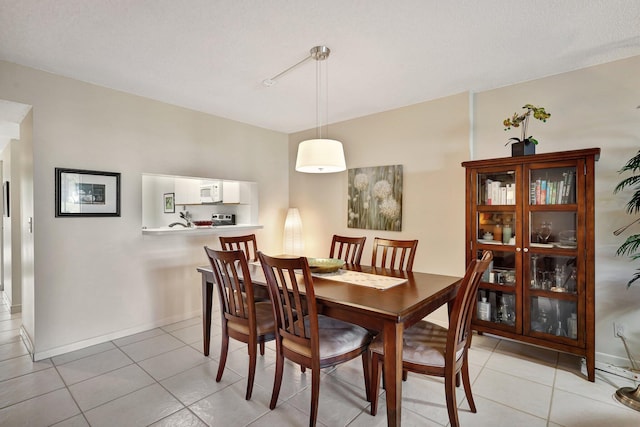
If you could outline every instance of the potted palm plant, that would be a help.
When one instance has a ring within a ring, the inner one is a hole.
[[[631,172],[633,175],[627,177],[620,182],[614,189],[614,194],[624,190],[628,187],[632,187],[634,191],[626,206],[626,212],[629,214],[638,214],[640,211],[640,150],[634,157],[633,157],[620,169],[619,173]],[[632,260],[640,259],[640,234],[635,234],[628,237],[622,245],[618,249],[616,253],[618,256],[625,255],[629,256]],[[640,216],[629,224],[614,231],[614,235],[619,235],[632,225],[640,221]],[[627,287],[631,286],[634,282],[640,279],[640,270],[639,268],[632,278],[627,282]]]
[[[521,138],[514,137],[509,139],[505,146],[512,143],[512,156],[530,155],[535,154],[535,146],[539,142],[532,136],[527,136],[527,130],[529,119],[532,113],[534,118],[544,122],[550,117],[550,113],[546,112],[544,107],[537,107],[531,104],[525,104],[522,108],[527,110],[521,114],[514,113],[512,117],[506,118],[503,122],[506,131],[511,129],[511,127],[521,127]]]
[[[636,215],[640,212],[640,150],[638,153],[633,157],[620,169],[619,173],[631,172],[631,175],[622,180],[614,189],[614,194],[629,188],[634,190],[626,206],[626,213]],[[635,388],[631,387],[623,387],[617,390],[615,396],[618,401],[631,408],[640,411],[640,386]],[[640,259],[640,234],[633,234],[627,238],[617,250],[616,254],[620,256],[625,255],[634,260]],[[640,216],[630,223],[614,231],[614,235],[618,236],[632,225],[640,221]],[[632,366],[632,371],[639,371],[628,348],[624,336],[620,336],[624,343]],[[638,269],[631,279],[627,283],[627,288],[640,279],[640,269]]]

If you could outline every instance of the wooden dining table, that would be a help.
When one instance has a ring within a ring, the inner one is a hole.
[[[386,396],[388,426],[401,426],[403,331],[443,305],[448,303],[449,313],[462,278],[450,276],[418,272],[410,272],[367,266],[358,266],[346,264],[344,269],[377,275],[407,279],[404,283],[390,287],[384,290],[366,286],[326,279],[314,274],[314,288],[319,311],[323,314],[360,325],[370,330],[383,333],[384,349],[384,376]],[[214,277],[210,266],[197,267],[202,276],[204,354],[208,356],[210,347],[211,317]],[[252,262],[249,266],[252,281],[255,287],[266,287],[266,281],[261,266]]]

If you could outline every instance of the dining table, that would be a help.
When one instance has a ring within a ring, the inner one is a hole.
[[[313,274],[313,284],[319,313],[353,323],[383,334],[384,352],[384,381],[386,392],[387,420],[389,426],[401,426],[403,331],[446,303],[450,312],[462,278],[453,276],[390,269],[370,266],[345,264],[341,271],[346,278],[353,277],[352,283],[342,280],[336,280],[336,273],[326,274]],[[202,283],[203,331],[204,354],[209,356],[214,275],[210,266],[203,266],[196,269],[201,273]],[[267,286],[263,271],[259,263],[249,263],[249,270],[254,287],[258,288]]]

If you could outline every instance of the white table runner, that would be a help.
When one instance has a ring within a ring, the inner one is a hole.
[[[357,285],[370,287],[383,290],[405,283],[407,279],[372,274],[347,270],[338,270],[337,272],[324,274],[312,273],[312,276],[325,279],[338,281]]]

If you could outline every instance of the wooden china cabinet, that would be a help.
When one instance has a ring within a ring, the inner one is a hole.
[[[594,167],[600,153],[600,148],[463,162],[462,166],[466,168],[466,262],[479,257],[484,249],[493,251],[494,257],[493,264],[484,275],[479,288],[473,326],[475,330],[586,357],[588,380],[595,381],[594,269]]]

